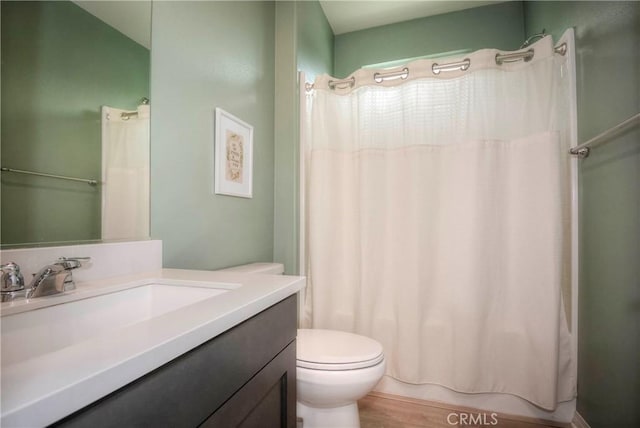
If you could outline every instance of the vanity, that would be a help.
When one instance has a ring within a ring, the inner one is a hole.
[[[159,269],[125,273],[117,276],[81,280],[92,268],[78,272],[77,289],[62,294],[2,304],[2,426],[119,427],[152,426],[207,427],[244,426],[295,427],[296,381],[295,343],[297,323],[297,294],[304,286],[304,278],[278,275],[245,274],[229,271],[203,271]],[[90,253],[98,271],[105,270],[96,255]],[[122,260],[112,260],[117,266]]]

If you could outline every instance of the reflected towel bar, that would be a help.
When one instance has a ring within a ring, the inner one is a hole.
[[[84,182],[90,185],[94,186],[98,184],[98,180],[71,177],[49,174],[29,171],[10,168],[5,167],[1,167],[0,170],[3,172],[8,172],[40,176],[59,179],[68,180],[73,181]]]

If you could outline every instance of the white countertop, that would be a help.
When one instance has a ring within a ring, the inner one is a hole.
[[[228,271],[201,271],[164,269],[157,271],[77,284],[77,289],[62,296],[45,297],[31,300],[2,303],[1,311],[4,316],[129,288],[154,280],[197,281],[200,287],[209,283],[215,288],[220,283],[230,284],[231,291],[201,301],[151,319],[134,324],[63,349],[7,366],[2,365],[1,380],[1,423],[2,428],[46,426],[76,411],[170,361],[304,288],[304,277],[247,274]]]

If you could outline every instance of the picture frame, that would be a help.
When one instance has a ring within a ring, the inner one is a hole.
[[[245,122],[220,108],[215,108],[214,154],[214,193],[224,195],[247,198],[252,198],[253,164],[253,126]]]

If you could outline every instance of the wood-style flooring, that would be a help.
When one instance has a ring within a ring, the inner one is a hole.
[[[382,394],[373,393],[361,399],[358,403],[360,415],[361,428],[450,428],[454,427],[479,428],[491,427],[506,428],[547,428],[552,426],[539,421],[465,408],[458,408],[439,403],[408,399]],[[566,427],[569,425],[556,425],[552,427]]]

